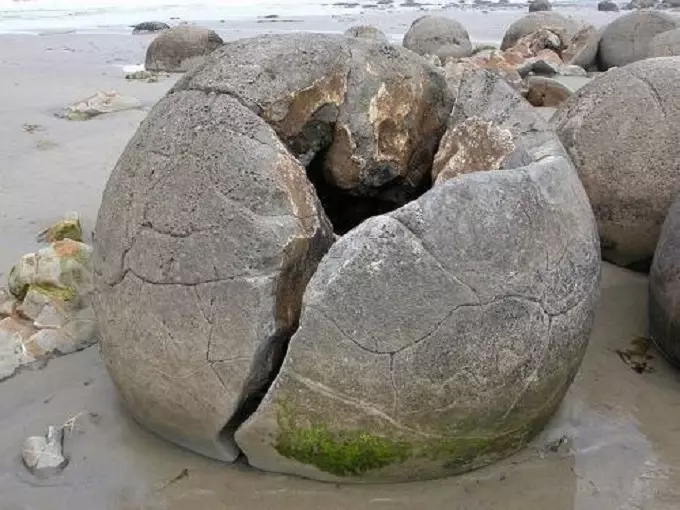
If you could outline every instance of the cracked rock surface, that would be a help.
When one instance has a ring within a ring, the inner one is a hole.
[[[179,82],[152,110],[122,155],[108,182],[97,223],[93,258],[96,288],[94,307],[100,326],[102,355],[122,397],[138,421],[176,443],[213,458],[232,462],[241,452],[254,467],[326,480],[391,481],[438,477],[480,466],[515,451],[537,432],[554,411],[579,366],[588,337],[599,275],[599,256],[595,226],[585,193],[560,143],[531,107],[501,80],[485,72],[463,75],[455,109],[442,73],[415,54],[389,45],[329,35],[263,36],[227,44]],[[328,187],[378,200],[395,200],[391,212],[371,217],[342,237],[336,237],[311,181],[321,171]],[[432,165],[441,136],[472,118],[477,137],[503,135],[485,144],[492,154],[472,154],[472,147],[450,142],[439,157],[442,168],[456,170],[410,204],[416,187],[432,181]],[[337,178],[348,172],[358,177],[347,190]],[[468,151],[452,166],[446,162],[462,149]]]
[[[680,190],[680,175],[677,171],[677,163],[680,156],[680,134],[675,127],[680,121],[680,109],[677,98],[680,93],[680,57],[666,57],[640,61],[608,72],[585,86],[560,106],[551,121],[555,126],[559,137],[574,163],[591,202],[598,224],[604,258],[621,265],[647,261],[652,257],[667,210]],[[611,133],[616,133],[616,140],[612,142]]]
[[[325,480],[390,481],[438,477],[479,467],[522,447],[544,424],[556,408],[579,367],[587,342],[599,280],[599,252],[593,214],[573,166],[551,130],[505,82],[485,71],[464,75],[450,126],[472,116],[511,131],[515,148],[500,170],[469,173],[439,183],[422,197],[391,213],[369,219],[337,241],[322,260],[305,293],[299,329],[292,338],[281,371],[258,409],[236,433],[236,440],[252,466]]]
[[[171,93],[159,102],[145,120],[117,164],[108,183],[97,222],[94,255],[97,289],[94,305],[101,326],[102,354],[119,390],[135,417],[142,423],[171,440],[211,457],[231,461],[239,454],[228,433],[220,435],[248,404],[247,398],[261,390],[297,321],[302,293],[315,266],[332,241],[332,231],[303,168],[286,149],[269,126],[230,95],[184,90]]]

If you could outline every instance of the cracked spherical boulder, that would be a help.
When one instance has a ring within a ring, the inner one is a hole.
[[[479,467],[518,450],[538,432],[554,412],[579,367],[591,327],[599,277],[599,249],[594,218],[579,178],[553,131],[504,81],[483,70],[464,75],[448,128],[480,141],[486,136],[494,139],[464,150],[490,150],[491,154],[459,158],[459,173],[440,180],[421,197],[392,212],[366,220],[336,242],[321,261],[304,294],[299,327],[291,339],[281,369],[257,411],[236,431],[235,440],[253,467],[330,481],[383,482],[439,477]],[[462,144],[444,143],[440,159],[455,158]]]
[[[565,16],[553,11],[539,11],[529,13],[516,21],[509,26],[503,38],[501,46],[501,50],[507,50],[516,44],[521,38],[531,34],[541,29],[551,29],[564,30],[566,39],[569,40],[576,35],[583,26],[583,23],[571,17]]]
[[[189,70],[192,66],[196,65],[207,55],[223,44],[223,40],[213,30],[192,26],[179,26],[165,30],[153,40],[147,49],[145,61],[145,68],[150,71],[184,72]]]
[[[680,310],[677,305],[680,298],[680,200],[676,199],[669,210],[663,226],[651,268],[649,281],[650,285],[649,304],[649,329],[651,338],[657,347],[671,362],[680,367]]]
[[[302,34],[291,36],[265,36],[228,43],[214,53],[206,64],[177,84],[175,90],[216,91],[236,96],[270,125],[304,166],[310,165],[320,153],[325,153],[323,164],[314,166],[313,172],[322,173],[334,185],[354,195],[375,196],[388,201],[398,201],[417,192],[422,186],[454,99],[446,87],[443,71],[439,70],[408,50],[385,43],[319,35]]]
[[[616,19],[605,28],[600,39],[598,54],[599,67],[603,70],[607,70],[612,67],[621,67],[633,62],[645,59],[649,56],[650,43],[657,35],[680,27],[680,19],[668,13],[649,10],[642,10],[626,14]]]
[[[97,287],[94,305],[101,331],[101,352],[114,382],[136,420],[180,445],[217,459],[232,461],[240,454],[232,439],[232,424],[239,421],[275,370],[285,344],[298,319],[302,293],[317,264],[333,240],[332,230],[300,163],[281,144],[274,130],[236,98],[226,93],[179,89],[165,96],[148,115],[120,158],[107,184],[96,226],[94,261]]]
[[[662,33],[656,36],[650,41],[649,46],[648,57],[650,58],[672,56],[680,56],[680,28],[676,28]]]
[[[604,258],[621,265],[649,262],[654,252],[664,218],[671,203],[680,191],[680,174],[677,170],[677,163],[680,158],[680,135],[676,127],[680,121],[680,110],[677,99],[680,94],[680,57],[667,57],[640,61],[608,72],[585,86],[560,106],[552,120],[558,135],[576,167],[591,202],[598,224]]]
[[[443,62],[448,58],[460,58],[469,57],[473,50],[468,33],[463,25],[451,18],[439,16],[424,16],[415,20],[405,35],[403,41],[403,46],[421,55],[436,55]]]

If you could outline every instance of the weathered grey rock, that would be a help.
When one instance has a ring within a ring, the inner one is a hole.
[[[14,314],[17,303],[16,299],[7,291],[1,288],[0,289],[0,319],[10,315]]]
[[[534,58],[526,61],[515,69],[521,77],[525,77],[530,73],[541,75],[551,76],[559,74],[561,67],[559,64],[548,60],[538,58]]]
[[[133,30],[133,34],[137,34],[154,33],[169,29],[171,27],[164,22],[152,21],[150,22],[143,22],[132,26]]]
[[[326,174],[332,184],[355,195],[372,196],[399,204],[418,193],[429,171],[438,141],[444,131],[453,100],[448,91],[443,73],[410,51],[400,47],[371,45],[352,48],[352,58],[344,104],[340,110],[334,127],[333,140],[326,157]]]
[[[178,26],[164,31],[152,41],[147,50],[145,61],[145,68],[150,71],[184,72],[199,64],[206,56],[223,44],[223,40],[214,31],[203,28],[191,26]]]
[[[510,48],[516,44],[519,39],[543,28],[555,28],[564,30],[567,38],[570,39],[582,28],[582,22],[578,21],[573,18],[565,16],[553,11],[541,11],[527,14],[509,26],[505,34],[501,46],[501,50],[505,50]]]
[[[614,1],[610,0],[601,0],[598,4],[598,11],[611,12],[617,12],[620,10],[619,7]]]
[[[565,65],[560,68],[560,75],[570,77],[587,77],[587,72],[584,68],[577,65]]]
[[[650,290],[649,299],[649,330],[651,338],[659,350],[673,363],[680,367],[680,310],[677,305],[680,293],[680,201],[676,198],[669,210],[664,222],[654,256],[649,277]]]
[[[591,25],[584,26],[575,34],[571,38],[566,49],[562,51],[561,56],[565,64],[570,65],[576,65],[585,68],[595,64],[599,45],[600,35],[597,29]]]
[[[463,25],[450,18],[438,16],[424,16],[415,20],[405,35],[403,41],[405,47],[421,55],[436,55],[443,61],[450,57],[461,58],[470,56],[472,52],[472,45],[467,32]]]
[[[622,68],[610,70],[579,90],[577,94],[563,104],[552,119],[558,135],[572,158],[591,201],[597,219],[605,258],[621,265],[649,259],[653,255],[663,220],[672,201],[680,191],[680,175],[677,171],[677,163],[680,159],[680,134],[675,127],[680,120],[680,106],[677,100],[680,95],[680,57],[667,57],[640,61]]]
[[[542,76],[532,76],[527,79],[528,91],[526,98],[533,106],[542,107],[557,107],[575,93],[572,90],[558,80]]]
[[[0,321],[0,381],[1,381],[13,375],[19,367],[35,360],[27,348],[26,344],[35,331],[30,322],[23,321],[15,317],[8,317]]]
[[[531,0],[528,7],[529,12],[552,11],[552,6],[549,0]]]
[[[652,39],[649,44],[648,56],[649,58],[673,56],[680,56],[680,28],[669,30],[670,31],[663,32]]]
[[[68,459],[63,455],[63,428],[51,426],[49,426],[45,436],[32,436],[27,438],[22,445],[22,459],[24,464],[31,473],[40,477],[48,477],[57,474],[63,470],[68,463]]]
[[[92,249],[87,245],[67,238],[56,242],[36,252],[22,256],[19,262],[10,270],[8,285],[10,292],[19,299],[23,299],[32,284],[39,290],[45,294],[53,294],[58,300],[69,301],[88,295],[92,288],[92,271],[90,257]]]
[[[348,37],[378,42],[388,43],[389,41],[385,34],[377,28],[370,25],[360,25],[358,26],[351,27],[344,32],[344,35]]]
[[[428,171],[439,138],[443,132],[453,100],[447,89],[443,73],[406,49],[388,44],[368,44],[341,37],[305,34],[286,36],[266,36],[229,43],[214,53],[206,64],[177,85],[174,90],[216,90],[235,95],[269,124],[303,165],[308,166],[321,151],[326,150],[325,171],[327,178],[335,185],[357,195],[379,196],[387,200],[400,200],[417,189]]]
[[[417,200],[393,212],[367,220],[335,243],[308,284],[299,328],[291,340],[283,366],[261,405],[236,433],[236,439],[252,466],[331,481],[390,481],[441,476],[478,467],[518,449],[539,430],[558,405],[579,366],[588,339],[599,278],[599,250],[593,216],[578,177],[556,137],[528,103],[500,79],[487,72],[465,74],[449,129],[475,118],[512,133],[514,149],[501,165],[508,170],[465,173],[440,183]]]
[[[650,43],[655,36],[666,31],[680,27],[680,19],[667,13],[656,11],[636,11],[624,15],[618,18],[606,27],[602,33],[599,45],[598,62],[601,69],[606,70],[612,67],[621,67],[633,62],[647,58],[650,47]]]
[[[211,457],[231,462],[240,454],[232,439],[234,425],[243,419],[268,383],[298,318],[304,287],[333,239],[331,228],[300,163],[288,152],[273,130],[246,105],[272,108],[269,114],[283,126],[304,127],[306,120],[294,115],[314,112],[329,102],[322,98],[314,104],[314,94],[328,92],[323,86],[336,78],[328,67],[314,65],[325,59],[324,47],[307,42],[310,52],[270,54],[263,39],[253,40],[250,55],[238,51],[240,42],[197,71],[157,103],[122,154],[107,184],[96,226],[94,261],[97,289],[93,302],[100,329],[102,354],[112,378],[136,420],[174,442]],[[275,72],[294,62],[307,62],[307,67],[290,68],[282,77]],[[345,80],[346,68],[342,64],[337,79]],[[299,80],[300,88],[292,88],[285,80]],[[345,91],[343,80],[334,89],[338,95]],[[304,101],[288,93],[308,94]],[[307,40],[301,34],[289,40]]]
[[[57,116],[74,121],[82,121],[89,120],[100,115],[141,108],[142,104],[139,99],[129,96],[124,96],[115,91],[99,91],[94,94],[65,108],[63,112],[58,113]]]

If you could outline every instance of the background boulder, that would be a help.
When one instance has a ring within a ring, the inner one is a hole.
[[[361,25],[357,26],[351,27],[344,32],[344,36],[345,35],[349,37],[387,43],[389,41],[386,35],[381,31],[375,27],[368,25]]]
[[[614,2],[611,0],[603,0],[598,3],[598,11],[611,12],[617,12],[620,10],[618,5]]]
[[[534,0],[529,2],[528,10],[530,12],[551,11],[552,7],[551,3],[547,0]]]
[[[648,58],[674,56],[680,56],[680,28],[669,30],[654,37],[649,43]]]
[[[675,199],[664,222],[651,268],[649,280],[650,289],[649,300],[649,329],[651,338],[659,350],[673,363],[680,366],[680,310],[677,305],[680,299],[680,200]]]
[[[147,49],[145,61],[145,68],[150,71],[185,72],[198,63],[206,55],[210,53],[223,44],[223,40],[214,31],[203,28],[190,26],[178,26],[164,31],[153,40]]]
[[[472,54],[472,46],[467,31],[463,25],[453,19],[439,16],[424,16],[414,21],[404,37],[403,46],[421,55],[436,55],[443,63],[448,57],[458,58],[467,57]]]
[[[641,61],[607,72],[582,88],[559,108],[552,120],[560,138],[575,164],[593,207],[597,220],[605,258],[622,265],[648,260],[652,257],[663,221],[671,202],[680,190],[680,174],[677,170],[677,163],[680,159],[680,134],[675,127],[680,120],[680,57],[668,57]]]
[[[650,43],[655,36],[666,31],[680,27],[680,19],[664,12],[652,11],[636,11],[621,16],[608,25],[602,32],[598,52],[598,63],[601,70],[606,70],[612,67],[619,67],[648,57]]]
[[[567,38],[570,39],[581,29],[583,24],[572,18],[562,15],[556,12],[549,12],[543,11],[528,14],[517,20],[508,27],[501,44],[501,50],[505,50],[515,45],[519,39],[543,28],[552,28],[563,29]]]

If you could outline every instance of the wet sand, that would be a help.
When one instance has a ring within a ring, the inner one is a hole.
[[[377,486],[342,486],[259,472],[247,467],[224,465],[198,456],[160,440],[134,423],[121,405],[95,348],[54,360],[44,370],[23,372],[0,385],[0,507],[4,510],[227,510],[315,510],[409,509],[504,510],[674,510],[680,508],[680,375],[657,355],[650,362],[652,372],[638,374],[621,360],[615,350],[630,348],[632,339],[646,332],[646,277],[604,264],[602,297],[584,365],[553,422],[531,447],[502,463],[461,476],[437,481]],[[71,461],[61,476],[41,482],[27,473],[19,460],[19,447],[25,436],[42,433],[48,424],[61,424],[78,414],[75,428],[64,442]]]
[[[555,419],[531,447],[508,460],[473,473],[438,481],[387,486],[340,486],[257,472],[247,467],[220,464],[175,447],[137,426],[125,413],[95,348],[54,360],[41,370],[25,371],[0,384],[0,510],[263,510],[360,509],[553,510],[676,510],[680,508],[680,374],[654,353],[650,372],[638,374],[622,361],[616,351],[631,348],[631,340],[646,333],[646,277],[604,264],[602,295],[591,343],[583,367]],[[121,65],[141,63],[150,36],[88,34],[0,35],[0,145],[3,157],[0,166],[0,279],[21,254],[36,249],[35,234],[69,209],[82,213],[87,231],[92,228],[104,186],[115,161],[145,115],[145,110],[116,113],[84,122],[69,122],[53,117],[54,112],[103,88],[140,98],[147,109],[174,83],[174,77],[154,84],[125,81]],[[44,433],[46,425],[58,425],[77,415],[76,426],[65,442],[70,464],[61,476],[41,481],[28,474],[19,461],[19,447],[26,436]],[[247,23],[215,27],[228,40],[266,30],[323,30],[335,32],[357,23],[356,19],[335,20],[329,16],[322,21],[267,24]],[[493,13],[470,12],[466,25],[476,41],[498,41],[508,23],[524,13],[518,10]],[[404,13],[371,21],[397,40],[417,13]],[[585,17],[599,25],[612,15],[589,10]],[[25,131],[24,123],[41,126],[32,132]]]

